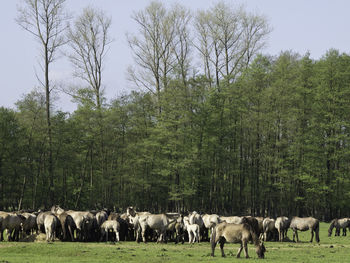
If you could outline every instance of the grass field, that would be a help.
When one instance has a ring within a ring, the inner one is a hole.
[[[214,258],[210,256],[210,244],[206,242],[192,245],[187,244],[176,244],[172,243],[164,244],[147,243],[147,244],[132,242],[108,243],[81,243],[75,242],[69,243],[57,242],[53,243],[39,242],[32,243],[20,242],[2,242],[0,245],[0,263],[9,262],[144,262],[148,263],[165,262],[226,262],[239,261],[235,258],[239,245],[237,244],[225,244],[225,248],[226,258],[221,258],[220,247],[216,247]],[[302,242],[298,243],[286,242],[282,243],[276,242],[264,242],[267,250],[264,261],[273,262],[341,262],[350,262],[350,235],[346,237],[327,237],[328,224],[321,222],[320,235],[321,243],[309,243],[310,235],[309,231],[299,234],[299,237]],[[262,260],[256,257],[254,245],[248,244],[250,259],[245,259],[242,251],[240,262],[261,262]],[[292,233],[289,229],[288,234],[289,238],[292,238]]]

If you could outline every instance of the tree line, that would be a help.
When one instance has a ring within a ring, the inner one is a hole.
[[[244,7],[230,5],[220,2],[210,8],[195,13],[180,5],[168,7],[159,2],[152,2],[145,9],[134,13],[132,18],[140,30],[136,35],[128,33],[127,40],[134,56],[134,65],[128,69],[130,79],[138,88],[110,101],[105,98],[102,87],[104,59],[111,39],[109,29],[112,21],[102,11],[88,7],[70,26],[64,22],[70,18],[64,11],[65,0],[24,0],[17,22],[35,36],[43,51],[43,80],[41,86],[17,101],[15,109],[0,108],[0,209],[12,209],[48,207],[55,203],[76,209],[111,207],[122,209],[132,204],[139,210],[147,209],[152,212],[196,210],[222,214],[275,216],[280,215],[312,215],[321,219],[345,216],[349,207],[349,153],[348,146],[350,109],[350,55],[331,49],[319,59],[311,59],[310,54],[301,55],[291,51],[285,51],[276,56],[260,54],[271,30],[265,16],[247,12]],[[49,67],[55,60],[56,51],[67,46],[67,52],[76,76],[84,81],[82,85],[66,88],[77,104],[77,109],[71,113],[60,111],[52,107],[50,95],[53,86],[50,82]],[[28,18],[38,19],[45,25],[54,22],[49,28],[55,30],[44,33]]]

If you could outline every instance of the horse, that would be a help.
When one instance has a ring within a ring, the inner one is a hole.
[[[1,230],[0,228],[1,234],[1,240],[3,240],[3,232],[6,228],[7,229],[8,241],[19,241],[19,234],[21,230],[22,232],[23,223],[25,222],[26,218],[20,214],[12,213],[1,212],[0,217],[1,217],[0,222],[1,220]]]
[[[82,241],[87,241],[91,239],[91,236],[94,225],[96,222],[95,216],[90,212],[88,211],[79,211],[69,210],[65,212],[72,217],[76,226],[77,235],[76,235],[79,240]]]
[[[118,221],[114,220],[107,220],[103,222],[100,228],[101,230],[101,237],[100,241],[102,241],[103,237],[106,236],[106,242],[108,242],[108,236],[109,230],[112,230],[115,234],[115,241],[118,242],[119,242],[119,237],[120,225]]]
[[[37,232],[37,224],[36,220],[37,216],[35,214],[26,212],[24,212],[20,214],[26,218],[26,219],[24,223],[23,224],[23,232],[27,234],[27,235],[32,234],[33,234],[36,229]]]
[[[164,214],[144,214],[142,215],[137,215],[134,217],[130,216],[131,221],[134,225],[136,230],[137,230],[137,234],[136,241],[138,241],[139,233],[141,229],[142,239],[145,244],[146,242],[146,236],[145,234],[148,227],[151,229],[156,231],[158,235],[157,243],[161,241],[167,242],[166,233],[166,232],[168,225],[176,221],[176,219],[174,219],[170,221],[168,217]]]
[[[50,211],[45,211],[47,212],[40,212],[37,217],[36,219],[38,230],[43,233],[45,232],[44,225],[44,221],[47,215],[53,215],[55,214]]]
[[[251,226],[245,223],[241,224],[236,224],[223,222],[216,226],[213,230],[211,237],[211,250],[212,250],[211,254],[214,258],[214,254],[215,248],[217,243],[220,243],[220,247],[222,255],[222,257],[225,257],[224,250],[224,246],[225,242],[234,243],[240,243],[241,245],[236,256],[239,258],[241,253],[242,249],[244,249],[245,258],[249,258],[247,245],[248,241],[252,241],[256,248],[256,252],[259,258],[264,258],[264,254],[266,251],[264,244],[261,242]]]
[[[343,236],[346,236],[346,228],[349,227],[350,229],[350,218],[344,218],[340,219],[333,219],[331,222],[330,226],[328,230],[328,234],[329,238],[332,234],[333,227],[334,228],[336,228],[335,235],[336,236],[340,236],[340,229],[343,229]]]
[[[63,212],[57,216],[60,222],[62,230],[63,237],[62,238],[63,241],[70,240],[70,241],[74,241],[74,231],[76,228],[75,222],[74,221],[72,217],[65,212]]]
[[[278,239],[281,243],[287,235],[287,232],[290,225],[290,221],[288,217],[282,216],[283,217],[278,217],[275,222],[275,228],[277,229],[279,237]]]
[[[263,230],[261,234],[261,238],[265,241],[267,241],[269,237],[272,233],[272,236],[276,230],[275,225],[275,220],[270,218],[265,218],[263,221]]]
[[[216,214],[204,214],[202,217],[205,229],[205,233],[203,235],[203,241],[204,239],[207,240],[208,238],[208,231],[210,230],[212,232],[214,227],[221,222],[220,217]]]
[[[102,210],[102,211],[97,212],[95,216],[96,217],[97,225],[100,227],[103,223],[105,221],[108,219],[108,215],[106,211]]]
[[[44,220],[44,226],[46,234],[46,241],[48,242],[52,241],[53,242],[55,238],[56,227],[58,223],[58,220],[56,216],[52,214],[47,214]]]
[[[259,233],[263,233],[263,223],[264,217],[255,217],[255,218],[258,222],[259,229]]]
[[[167,227],[167,231],[169,234],[169,235],[167,234],[167,236],[173,237],[175,233],[175,238],[172,238],[175,240],[175,244],[179,243],[181,241],[183,245],[184,241],[184,231],[183,216],[180,214],[177,215],[173,215],[173,216],[169,218],[176,219],[176,221],[169,223]],[[169,217],[169,213],[166,213],[167,217]]]
[[[184,217],[183,222],[184,222],[185,230],[187,230],[189,239],[189,244],[196,242],[200,243],[200,229],[199,225],[195,223],[191,224],[190,225],[190,220],[188,217]]]
[[[198,213],[195,211],[194,211],[188,216],[189,218],[189,222],[192,226],[192,224],[198,224],[200,231],[199,233],[202,239],[205,234],[205,228],[202,216]]]
[[[320,242],[319,235],[319,220],[312,217],[303,218],[297,217],[293,217],[290,224],[290,227],[293,231],[293,242],[295,242],[295,235],[297,239],[297,242],[299,242],[298,234],[297,231],[305,231],[310,230],[311,232],[311,238],[310,242],[314,241],[313,240],[314,234],[315,231],[316,238],[315,236],[316,242]]]
[[[243,217],[237,216],[220,216],[220,222],[232,223],[237,224],[241,224],[243,219]]]

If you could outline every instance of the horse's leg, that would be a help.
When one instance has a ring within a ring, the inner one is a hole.
[[[296,232],[293,228],[293,242],[295,242],[295,238]]]
[[[249,258],[247,244],[249,242],[245,241],[244,240],[243,245],[244,253],[246,258]]]
[[[284,238],[283,239],[284,234],[284,231],[283,230],[279,230],[279,236],[280,242],[283,242]]]
[[[225,257],[224,251],[223,247],[224,249],[225,239],[223,238],[221,238],[219,242],[220,242],[220,247],[222,255],[222,257]]]
[[[116,241],[117,242],[119,242],[119,231],[118,233],[117,229],[115,229]]]
[[[343,230],[343,236],[346,236],[346,227],[344,227]]]
[[[165,228],[163,231],[163,234],[162,235],[164,243],[166,244],[167,242],[167,238],[168,240],[167,236],[167,232]]]
[[[335,236],[340,236],[340,228],[338,227],[336,227]]]
[[[190,245],[192,242],[192,233],[189,229],[188,231],[189,243]]]
[[[311,238],[310,243],[312,243],[314,235],[314,232],[315,230],[311,228],[310,230],[311,232]]]
[[[73,232],[71,227],[69,224],[68,228],[71,239],[71,241],[74,241],[73,233],[71,232]]]
[[[216,241],[214,236],[213,239],[211,241],[211,245],[212,251],[211,256],[214,257],[214,253],[217,242]]]
[[[241,242],[241,245],[236,256],[238,258],[240,258],[240,255],[243,248],[243,244]]]
[[[146,239],[145,235],[146,229],[143,228],[142,231],[142,239],[144,243],[146,243]]]
[[[295,231],[297,242],[299,242],[298,233],[297,228]]]

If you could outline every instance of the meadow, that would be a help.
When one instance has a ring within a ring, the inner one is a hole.
[[[226,258],[222,258],[219,246],[216,247],[214,258],[210,256],[210,244],[206,242],[190,245],[186,243],[176,245],[171,242],[166,244],[126,242],[112,243],[99,243],[61,242],[48,243],[44,241],[42,242],[4,242],[0,243],[0,263],[11,262],[119,262],[143,262],[147,263],[166,262],[230,262],[234,261],[247,262],[261,262],[262,260],[256,257],[254,245],[248,244],[250,259],[245,259],[242,251],[243,258],[239,259],[235,258],[239,245],[237,244],[225,244]],[[310,243],[310,232],[299,233],[300,243],[286,242],[281,243],[277,242],[264,242],[267,250],[264,261],[271,262],[346,262],[350,257],[350,236],[342,237],[327,237],[327,231],[329,224],[325,223],[321,223],[320,228],[320,243]],[[292,239],[292,231],[288,230],[288,237]]]

